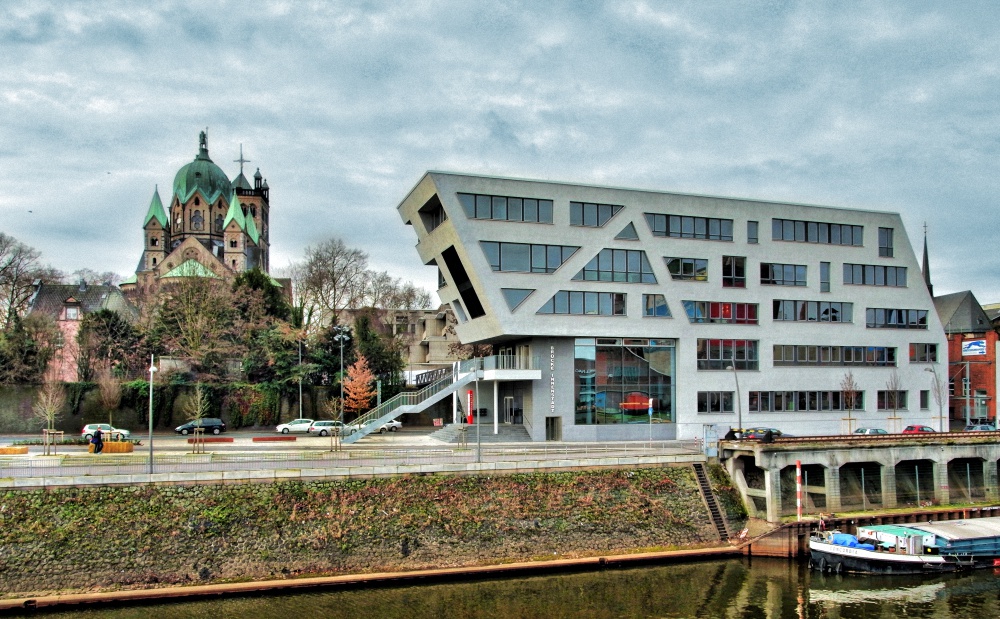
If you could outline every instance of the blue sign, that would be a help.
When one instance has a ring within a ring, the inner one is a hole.
[[[986,339],[981,340],[963,341],[962,343],[962,356],[971,356],[986,355]]]

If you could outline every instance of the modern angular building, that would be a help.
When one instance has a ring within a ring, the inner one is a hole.
[[[940,407],[933,396],[935,380],[947,381],[946,337],[899,215],[894,213],[428,171],[397,208],[404,222],[414,227],[420,260],[439,269],[439,296],[458,316],[457,334],[463,343],[492,344],[497,366],[534,371],[495,380],[478,402],[494,420],[522,425],[535,440],[597,441],[696,438],[738,427],[769,426],[796,435],[835,434],[873,426],[897,432],[909,424],[943,425]]]

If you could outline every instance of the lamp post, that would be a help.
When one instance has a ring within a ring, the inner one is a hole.
[[[736,406],[738,418],[738,428],[739,438],[742,438],[743,433],[742,422],[741,397],[738,379],[738,374],[734,364],[727,367],[727,369],[732,370],[734,377],[736,389]]]
[[[344,342],[350,340],[350,336],[341,330],[333,339],[339,343],[340,349],[340,411],[339,420],[341,423],[337,430],[337,443],[339,448],[340,438],[340,434],[344,427],[343,423],[344,409],[343,372],[344,374],[343,352]],[[333,435],[331,431],[331,442]]]
[[[298,370],[299,375],[298,380],[298,397],[299,419],[303,419],[302,394],[303,394],[302,387],[302,377],[301,373],[302,359],[302,342],[300,337],[298,341]]]
[[[154,355],[151,354],[151,360],[149,370],[150,377],[149,382],[149,408],[148,412],[149,442],[149,475],[153,475],[153,384],[154,374],[157,370],[154,361]]]

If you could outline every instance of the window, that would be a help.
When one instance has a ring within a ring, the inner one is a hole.
[[[672,317],[664,295],[660,294],[643,294],[643,315],[646,317],[659,317],[668,318]]]
[[[442,288],[447,286],[447,282],[445,278],[443,273],[440,268],[437,269],[438,279],[438,289]]]
[[[919,395],[920,401],[920,410],[929,410],[930,390],[921,390]]]
[[[553,204],[552,200],[458,193],[458,198],[468,218],[539,223],[552,223]]]
[[[750,340],[708,339],[697,339],[697,369],[702,370],[724,370],[734,367],[738,370],[758,370],[758,340]]]
[[[773,300],[773,320],[778,321],[795,321],[845,323],[851,323],[853,319],[853,304],[849,302],[826,302],[791,300]]]
[[[774,367],[789,366],[858,366],[896,367],[896,348],[892,347],[870,346],[837,346],[815,345],[799,345],[775,344],[773,348],[773,363]]]
[[[759,243],[759,239],[758,230],[759,226],[757,221],[747,221],[747,240],[748,244],[755,244]]]
[[[733,241],[733,220],[687,216],[644,213],[647,223],[653,236],[723,241]]]
[[[570,201],[570,226],[602,227],[615,215],[624,207],[620,205],[615,205],[574,202]]]
[[[725,302],[715,302],[684,300],[682,302],[690,323],[748,324],[758,324],[758,304]]]
[[[907,391],[903,390],[899,391],[885,390],[879,390],[877,393],[877,409],[880,411],[886,411],[907,410]]]
[[[918,329],[927,329],[927,310],[883,308],[866,308],[866,328]]]
[[[630,222],[614,239],[618,240],[639,240],[639,238],[636,230],[634,224]]]
[[[579,272],[572,279],[578,281],[607,281],[635,283],[657,283],[656,279],[644,251],[640,250],[629,250],[604,248]]]
[[[574,358],[575,425],[594,425],[640,423],[650,423],[649,404],[652,399],[652,421],[673,422],[673,404],[675,400],[675,340],[669,339],[620,338],[599,337],[595,338],[576,338],[574,342],[575,353]]]
[[[722,283],[723,287],[738,288],[746,288],[745,257],[729,256],[723,256],[723,270]]]
[[[550,274],[554,272],[580,248],[576,246],[536,245],[517,243],[508,243],[485,241],[481,241],[481,246],[493,271],[509,272],[542,273]]]
[[[615,316],[626,316],[626,294],[620,293],[569,291],[559,291],[538,310],[537,314],[561,314]]]
[[[839,224],[781,219],[774,218],[772,222],[772,240],[855,246],[863,246],[863,227],[846,224]]]
[[[773,263],[761,263],[760,268],[760,284],[765,285],[800,286],[806,286],[806,265],[800,265],[783,264]]]
[[[931,343],[911,343],[909,347],[910,353],[910,363],[932,363],[937,362],[937,344]]]
[[[698,413],[734,413],[733,391],[713,391],[711,392],[698,392]]]
[[[437,194],[434,194],[418,211],[423,224],[427,231],[431,232],[445,222],[448,218]]]
[[[65,314],[66,320],[79,320],[80,308],[74,306],[70,306],[65,308]]]
[[[843,277],[845,285],[865,285],[899,287],[906,287],[907,267],[898,267],[844,263],[843,268]]]
[[[880,257],[893,257],[893,228],[879,228],[878,230],[879,254]]]
[[[845,411],[849,409],[856,410],[864,410],[864,391],[849,392],[839,391],[750,391],[749,396],[749,404],[748,411],[753,412],[787,412],[810,411]]]
[[[664,259],[673,280],[704,281],[708,280],[708,259],[684,258],[677,258],[665,257]]]
[[[229,242],[229,247],[232,248],[237,248],[238,246],[238,241],[235,239],[231,239]]]
[[[830,292],[830,262],[820,262],[820,292]]]
[[[155,237],[151,237],[150,240],[150,246],[156,247],[158,244],[159,239]]]

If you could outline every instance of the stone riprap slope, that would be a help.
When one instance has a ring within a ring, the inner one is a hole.
[[[0,494],[0,590],[5,597],[94,590],[487,564],[536,559],[606,554],[717,543],[689,466],[668,468],[480,476],[420,476],[356,480],[201,486],[152,486],[16,491]]]

